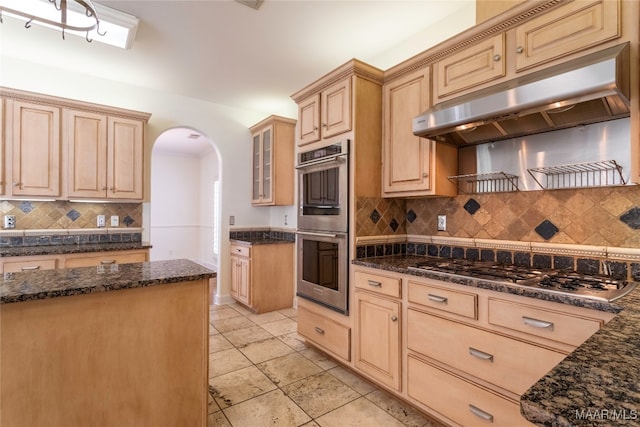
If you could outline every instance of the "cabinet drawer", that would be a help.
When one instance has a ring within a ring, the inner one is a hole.
[[[488,313],[489,323],[498,326],[544,338],[572,345],[577,347],[602,327],[603,321],[596,319],[584,318],[527,305],[489,297],[489,306]]]
[[[532,385],[563,359],[566,355],[520,341],[410,309],[407,317],[407,342],[408,348],[515,393],[522,394]]]
[[[408,374],[408,382],[407,389],[409,397],[416,400],[461,425],[468,426],[486,425],[511,427],[518,426],[534,426],[521,416],[519,404],[505,399],[449,373],[409,355],[407,364]]]
[[[470,293],[449,289],[442,287],[408,281],[408,302],[413,303],[420,304],[424,306],[469,318],[476,320],[478,318],[477,307],[477,302],[478,298],[477,294]]]
[[[230,252],[234,255],[242,256],[246,257],[250,257],[250,252],[251,248],[248,246],[241,245],[235,244],[231,244]]]
[[[398,298],[400,297],[401,279],[396,277],[390,277],[374,274],[356,271],[354,275],[355,279],[355,287],[361,289],[392,297]]]
[[[298,332],[303,336],[319,346],[347,361],[350,361],[350,329],[329,319],[301,307],[298,307]]]
[[[3,272],[8,273],[28,271],[35,270],[48,270],[57,268],[57,259],[53,258],[53,259],[42,258],[44,259],[37,259],[22,261],[7,261],[3,263]]]
[[[147,259],[146,252],[126,253],[117,253],[117,254],[106,252],[102,254],[87,256],[67,257],[65,260],[65,268],[73,268],[97,266],[105,266],[119,264],[134,263],[145,262]]]

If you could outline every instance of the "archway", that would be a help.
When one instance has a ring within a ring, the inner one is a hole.
[[[220,216],[219,218],[221,164],[217,148],[208,136],[196,129],[188,127],[178,127],[164,130],[154,143],[151,156],[151,191],[149,208],[150,228],[149,233],[151,246],[150,260],[160,260],[186,258],[217,270],[220,241]]]

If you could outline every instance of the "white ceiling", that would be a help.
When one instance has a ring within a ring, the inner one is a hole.
[[[3,54],[59,67],[68,67],[88,74],[258,112],[295,117],[297,109],[290,95],[352,58],[357,58],[384,70],[429,47],[402,43],[423,33],[424,40],[436,38],[427,29],[435,23],[465,8],[475,8],[475,0],[361,0],[357,1],[329,0],[265,0],[257,11],[232,0],[105,0],[99,2],[141,19],[133,46],[129,51],[94,42],[89,44],[83,40],[63,40],[50,29],[23,28],[23,24],[6,17],[1,27]]]

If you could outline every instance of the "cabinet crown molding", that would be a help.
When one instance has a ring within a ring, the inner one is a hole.
[[[306,87],[291,95],[291,98],[297,103],[314,94],[319,92],[335,83],[348,77],[354,75],[382,85],[384,75],[384,71],[354,58]]]
[[[297,123],[297,120],[281,116],[273,115],[268,117],[253,125],[249,128],[251,132],[253,132],[258,129],[268,124],[277,122],[294,125]]]
[[[0,87],[0,97],[10,99],[20,100],[40,104],[55,105],[59,107],[80,110],[88,111],[105,114],[116,117],[136,119],[146,122],[150,119],[151,113],[142,112],[98,104],[53,96],[32,92],[4,87]]]

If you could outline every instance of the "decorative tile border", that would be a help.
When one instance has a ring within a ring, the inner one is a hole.
[[[97,243],[117,243],[142,242],[142,228],[97,228],[95,229],[68,229],[64,230],[58,229],[34,230],[0,230],[0,247],[18,247],[70,245]]]
[[[229,230],[229,238],[237,240],[267,240],[271,239],[295,242],[295,230],[291,229],[279,228],[249,227],[251,228],[237,228]]]
[[[395,255],[413,255],[498,262],[500,263],[544,269],[549,268],[570,270],[586,274],[606,274],[618,279],[640,280],[640,249],[632,248],[613,248],[583,245],[523,242],[435,236],[425,236],[405,235],[390,239],[386,236],[373,236],[356,238],[356,257],[359,259]],[[401,237],[406,237],[406,242],[401,241]]]

